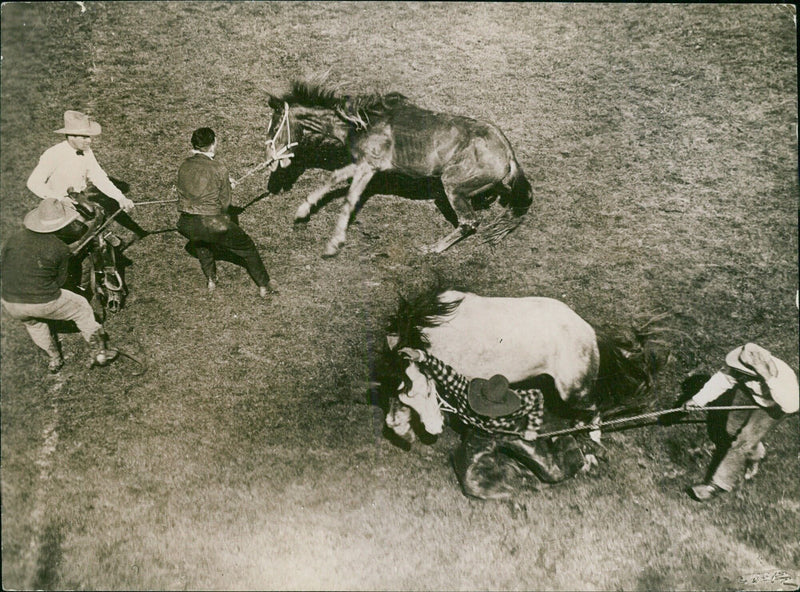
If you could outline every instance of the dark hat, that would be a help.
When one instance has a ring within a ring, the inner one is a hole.
[[[503,375],[494,375],[488,380],[476,378],[469,383],[468,392],[468,401],[472,409],[478,414],[490,417],[498,417],[510,414],[519,409],[522,405],[520,397],[510,388],[508,380]]]
[[[24,225],[32,231],[39,233],[49,233],[57,231],[66,226],[71,222],[79,217],[78,213],[71,205],[65,205],[62,201],[52,198],[48,198],[41,201],[38,207],[27,214],[24,218]]]

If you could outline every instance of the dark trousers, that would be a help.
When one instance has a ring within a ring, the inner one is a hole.
[[[190,241],[190,246],[194,247],[203,272],[207,279],[216,281],[216,263],[215,250],[221,248],[229,251],[242,260],[244,266],[255,283],[260,287],[267,286],[270,278],[253,240],[235,223],[226,215],[205,216],[181,213],[177,225],[178,231]]]
[[[115,217],[114,221],[135,234],[139,239],[147,236],[148,232],[145,230],[134,220],[130,216],[127,212],[121,212]],[[88,195],[89,200],[98,204],[104,208],[107,216],[110,216],[120,209],[120,205],[115,199],[111,198],[97,191]]]

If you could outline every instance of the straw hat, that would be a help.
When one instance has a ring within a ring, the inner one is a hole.
[[[69,135],[90,136],[101,135],[101,128],[100,124],[94,121],[87,115],[81,112],[68,110],[64,114],[64,127],[54,132],[56,133]]]
[[[469,383],[468,392],[468,401],[472,409],[479,414],[490,417],[499,417],[512,413],[521,407],[521,399],[509,386],[508,380],[503,375],[495,375],[488,380],[476,378]]]
[[[770,391],[769,398],[780,406],[783,411],[788,414],[797,412],[800,407],[800,400],[798,396],[797,377],[793,370],[784,362],[778,358],[771,356],[769,367],[773,375],[770,379]],[[748,376],[755,377],[759,376],[750,364],[753,358],[754,351],[759,351],[750,344],[736,348],[727,354],[725,362],[731,368]],[[765,402],[765,397],[753,396]]]
[[[56,199],[49,198],[43,200],[36,209],[29,212],[24,218],[24,226],[33,231],[39,233],[51,233],[65,227],[79,216],[78,212],[73,208]]]

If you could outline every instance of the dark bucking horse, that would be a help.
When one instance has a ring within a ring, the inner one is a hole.
[[[456,217],[456,229],[426,250],[439,253],[478,229],[478,220],[472,202],[478,199],[498,199],[505,209],[482,231],[489,242],[497,242],[517,226],[532,203],[531,188],[506,137],[496,126],[467,117],[438,113],[415,106],[399,93],[348,96],[317,82],[295,81],[289,93],[281,97],[269,96],[269,105],[274,111],[269,130],[275,131],[268,142],[267,157],[277,159],[272,169],[289,166],[292,158],[287,147],[298,142],[293,151],[299,155],[317,145],[334,142],[350,153],[350,163],[334,171],[326,183],[307,197],[295,214],[295,222],[307,221],[317,203],[338,184],[353,178],[334,233],[327,245],[323,256],[335,256],[344,242],[351,218],[368,183],[377,172],[397,172],[412,178],[439,178],[449,203]]]

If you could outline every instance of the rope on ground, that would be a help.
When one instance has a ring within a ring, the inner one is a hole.
[[[124,351],[123,350],[114,348],[113,350],[110,349],[109,351],[115,351],[117,355],[113,358],[121,358],[123,357],[129,359],[137,365],[139,369],[131,373],[131,376],[136,377],[142,376],[146,372],[148,368],[146,364],[143,361]],[[97,364],[93,363],[90,367],[93,367]]]

